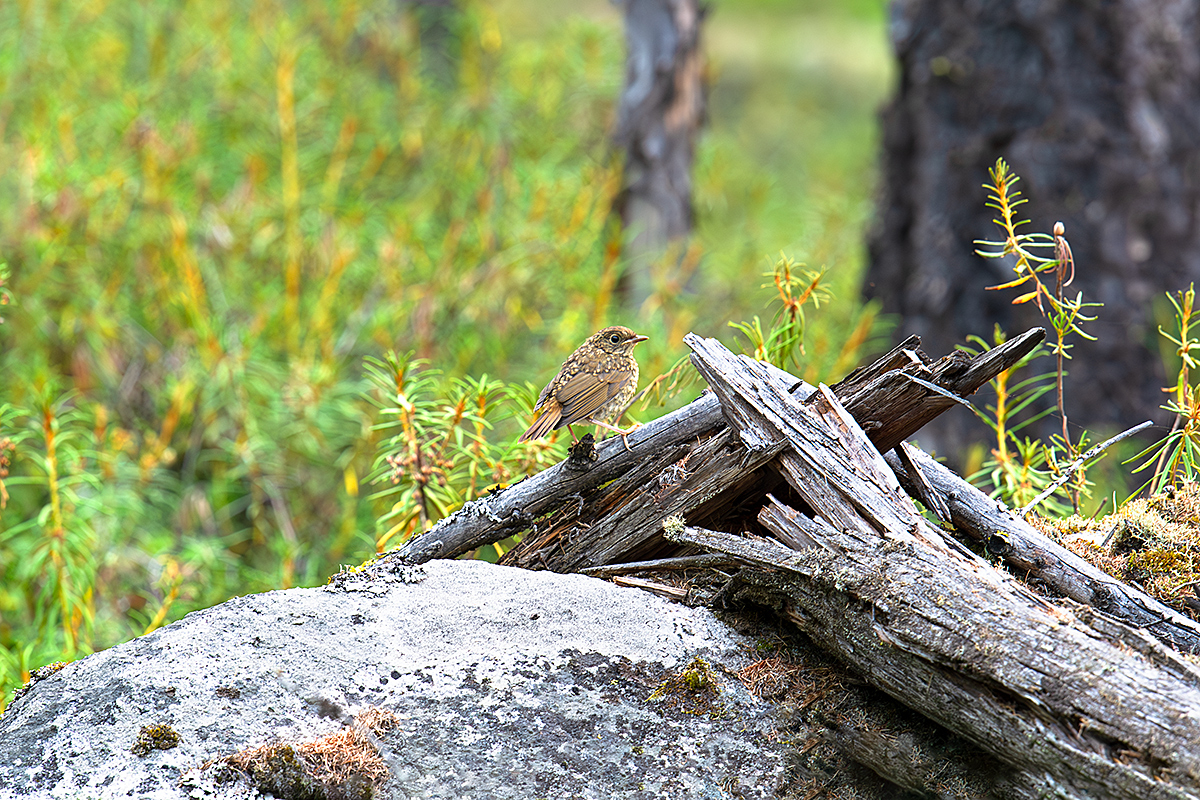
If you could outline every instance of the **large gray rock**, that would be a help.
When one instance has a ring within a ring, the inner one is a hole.
[[[331,587],[280,591],[236,599],[188,617],[149,635],[83,659],[38,682],[0,718],[0,797],[109,798],[253,797],[259,794],[245,782],[220,783],[204,763],[266,743],[311,741],[345,729],[349,719],[374,706],[395,713],[399,726],[373,739],[391,776],[378,794],[398,798],[666,798],[769,797],[784,780],[784,751],[771,707],[746,692],[731,672],[750,662],[749,643],[705,610],[689,609],[644,592],[581,576],[531,572],[472,561],[436,561],[416,570],[398,569],[375,577],[345,576]],[[697,655],[711,664],[716,693],[688,698],[678,684],[660,700],[649,697],[665,681],[685,670]],[[142,731],[156,725],[179,736],[174,748],[169,737],[146,738]]]

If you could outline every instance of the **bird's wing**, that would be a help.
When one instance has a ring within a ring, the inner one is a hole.
[[[606,373],[579,373],[559,387],[555,396],[562,408],[562,419],[572,422],[588,420],[599,409],[619,393],[621,389],[632,377],[632,372],[627,370],[613,370]]]
[[[541,408],[545,403],[550,393],[551,388],[553,384],[552,380],[543,388],[534,406],[535,410]]]

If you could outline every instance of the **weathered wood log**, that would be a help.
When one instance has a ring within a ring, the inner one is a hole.
[[[1185,652],[1200,654],[1200,624],[1154,599],[1142,591],[1116,579],[1038,531],[1018,515],[967,482],[917,448],[903,444],[885,457],[906,489],[915,497],[917,476],[922,476],[936,497],[948,507],[949,520],[961,532],[986,545],[988,552],[1001,557],[1015,569],[1025,572],[1073,600],[1146,630],[1159,639]]]
[[[755,473],[775,456],[754,442],[739,442],[728,430],[720,404],[714,395],[705,395],[687,406],[639,428],[624,440],[611,439],[597,445],[597,460],[584,470],[574,469],[568,460],[483,499],[474,501],[412,540],[392,556],[410,563],[453,557],[528,529],[531,533],[503,559],[507,564],[569,572],[625,560],[665,556],[658,531],[662,520],[674,514],[693,512],[722,492],[731,492],[755,480]],[[1045,332],[1036,327],[975,359],[957,351],[933,363],[919,349],[913,336],[869,366],[855,371],[835,387],[854,408],[863,426],[889,448],[954,403],[906,377],[913,374],[958,395],[968,395],[1000,371],[1017,362],[1044,338]],[[762,373],[779,388],[804,399],[815,390],[780,369],[764,364]]]
[[[467,504],[387,557],[415,564],[438,558],[451,558],[531,528],[536,538],[536,519],[561,506],[574,507],[581,513],[584,494],[652,460],[663,469],[688,456],[694,444],[729,430],[720,405],[714,395],[706,393],[688,405],[644,425],[625,437],[608,439],[596,445],[596,459],[589,463],[569,459],[489,496]],[[793,384],[792,389],[803,397],[816,390],[780,369],[768,367],[775,380]],[[536,539],[526,544],[522,551],[510,555],[507,564],[523,552],[534,551],[542,566],[548,566],[542,546],[534,546]],[[674,487],[693,494],[708,491],[699,476],[685,487]],[[895,360],[898,347],[883,358]],[[728,485],[720,475],[713,486]],[[661,517],[653,524],[656,531]],[[914,345],[911,338],[903,344]]]
[[[537,530],[529,534],[502,558],[504,564],[566,572],[586,570],[596,566],[666,556],[674,552],[658,533],[663,519],[681,513],[692,519],[715,518],[724,509],[736,508],[740,497],[750,498],[741,516],[752,521],[762,495],[781,481],[766,465],[777,455],[780,445],[735,436],[726,429],[709,439],[697,441],[687,450],[653,452],[614,482],[540,521]],[[1023,357],[1045,335],[1039,328],[1015,338],[1005,346],[973,360],[960,352],[934,362],[915,348],[918,342],[913,337],[869,366],[854,372],[833,389],[853,398],[864,422],[885,441],[913,433],[934,413],[954,403],[908,378],[913,375],[955,392],[971,392],[990,376]],[[787,373],[767,364],[760,364],[761,375],[778,390],[799,400],[809,399],[816,390]],[[690,333],[685,342],[697,339]]]
[[[575,469],[569,459],[489,496],[469,503],[389,556],[411,563],[421,563],[436,558],[451,558],[530,528],[537,517],[558,506],[566,500],[605,483],[625,473],[650,453],[667,451],[726,426],[719,403],[714,396],[706,394],[687,406],[642,426],[626,437],[627,448],[620,437],[600,442],[596,448],[596,460],[585,470]]]
[[[681,526],[668,537],[787,574],[744,571],[743,578],[787,595],[784,613],[807,635],[896,700],[980,746],[1021,773],[1046,776],[1054,796],[1073,798],[1200,798],[1200,745],[1195,715],[1200,712],[1200,675],[1161,645],[1121,624],[1120,637],[1088,627],[1089,619],[1045,603],[1014,580],[964,558],[950,570],[939,552],[842,533],[828,543],[844,551],[839,556],[817,547],[797,553],[777,543]],[[773,504],[762,516],[783,530],[792,524],[793,509]],[[1184,731],[1175,724],[1182,717],[1192,722]],[[1164,751],[1173,754],[1169,762],[1155,761]]]
[[[1057,793],[1064,797],[1200,798],[1200,671],[1139,630],[1108,619],[1099,628],[1088,624],[1090,612],[1076,613],[1048,602],[1008,575],[952,546],[920,515],[868,438],[830,391],[822,391],[819,403],[802,403],[774,389],[755,363],[735,356],[712,340],[693,341],[695,363],[738,423],[758,426],[750,440],[787,443],[779,461],[789,482],[820,519],[811,519],[771,497],[758,519],[773,535],[808,544],[799,552],[774,541],[679,526],[666,534],[677,542],[735,556],[781,573],[750,572],[789,597],[785,612],[817,642],[848,663],[869,682],[911,708],[964,737],[1019,770],[1051,776]]]

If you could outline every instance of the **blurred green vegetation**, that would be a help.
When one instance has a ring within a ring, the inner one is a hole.
[[[0,703],[36,666],[101,649],[237,594],[320,583],[342,563],[357,563],[496,482],[545,465],[561,451],[560,441],[512,449],[530,400],[567,354],[595,328],[621,322],[653,337],[639,351],[645,383],[680,359],[688,329],[734,341],[726,321],[750,318],[777,294],[766,273],[782,252],[826,274],[837,300],[806,321],[806,379],[821,379],[842,370],[871,334],[871,315],[856,303],[874,169],[875,111],[891,81],[882,3],[716,2],[706,28],[712,71],[711,127],[700,143],[696,173],[697,232],[687,251],[655,267],[656,293],[639,309],[620,307],[619,235],[608,213],[622,165],[607,143],[623,73],[621,21],[610,4],[471,3],[452,22],[450,76],[422,49],[420,20],[394,0],[118,3],[101,0],[18,0],[0,5],[0,257],[12,272],[0,339]],[[442,458],[424,477],[441,492],[425,514],[405,517],[396,492],[412,497],[412,466],[423,451]],[[397,432],[411,444],[388,455]]]

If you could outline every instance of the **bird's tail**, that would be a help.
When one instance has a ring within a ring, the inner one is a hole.
[[[561,419],[561,411],[555,409],[551,410],[544,407],[536,412],[534,420],[518,441],[523,442],[542,437],[559,427],[559,423]]]

